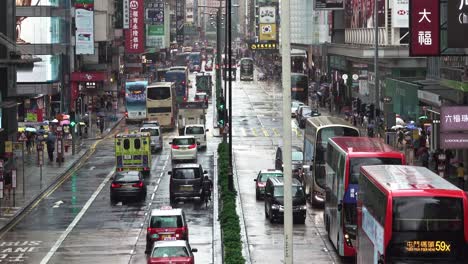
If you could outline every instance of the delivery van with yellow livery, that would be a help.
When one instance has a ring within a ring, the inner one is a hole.
[[[136,133],[124,134],[117,134],[115,137],[115,145],[116,167],[116,171],[128,171],[132,170],[137,171],[142,171],[147,174],[149,174],[151,169],[151,142],[150,133],[144,132],[134,132]]]

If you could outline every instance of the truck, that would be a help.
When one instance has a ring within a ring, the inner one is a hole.
[[[115,136],[115,146],[116,168],[117,171],[141,171],[145,174],[149,175],[151,168],[151,150],[150,141],[151,143],[150,133],[144,132],[135,132],[133,133],[120,133]]]
[[[194,124],[198,124],[205,125],[206,119],[206,112],[208,106],[202,101],[194,102],[196,101],[191,101],[187,102],[179,103],[178,108],[179,108],[177,121],[178,123],[178,127],[179,135],[184,135],[185,130],[185,126]]]

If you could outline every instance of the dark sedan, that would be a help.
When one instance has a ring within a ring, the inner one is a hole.
[[[110,194],[111,202],[114,203],[121,200],[131,198],[135,198],[142,201],[146,198],[147,188],[142,176],[141,172],[135,171],[126,171],[122,172],[116,172],[112,179],[110,187]]]

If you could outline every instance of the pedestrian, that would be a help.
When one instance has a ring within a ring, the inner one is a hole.
[[[452,151],[448,149],[446,149],[445,152],[445,165],[446,175],[449,176],[450,176],[450,173],[451,159],[454,157]]]
[[[48,135],[46,143],[47,147],[48,157],[50,162],[53,162],[54,157],[55,145],[55,136],[51,131]]]
[[[397,147],[399,148],[403,147],[404,133],[402,129],[400,128],[399,127],[397,134]]]
[[[97,125],[99,128],[102,136],[104,129],[104,121],[102,117],[98,117],[97,124]]]
[[[429,153],[427,148],[426,147],[422,147],[424,148],[421,154],[420,159],[421,157],[422,166],[428,168],[429,168]]]
[[[465,189],[465,173],[464,166],[462,162],[460,162],[458,167],[457,170],[457,175],[459,187],[463,190]]]
[[[439,147],[438,150],[437,148],[433,154],[434,166],[434,171],[438,172],[439,160],[439,154],[441,154],[441,151]]]

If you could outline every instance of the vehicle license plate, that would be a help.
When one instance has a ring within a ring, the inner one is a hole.
[[[124,159],[128,159],[126,160],[132,159],[132,156],[130,155],[124,155]]]
[[[183,191],[192,191],[193,189],[193,187],[191,186],[181,186],[180,190],[181,189]]]

